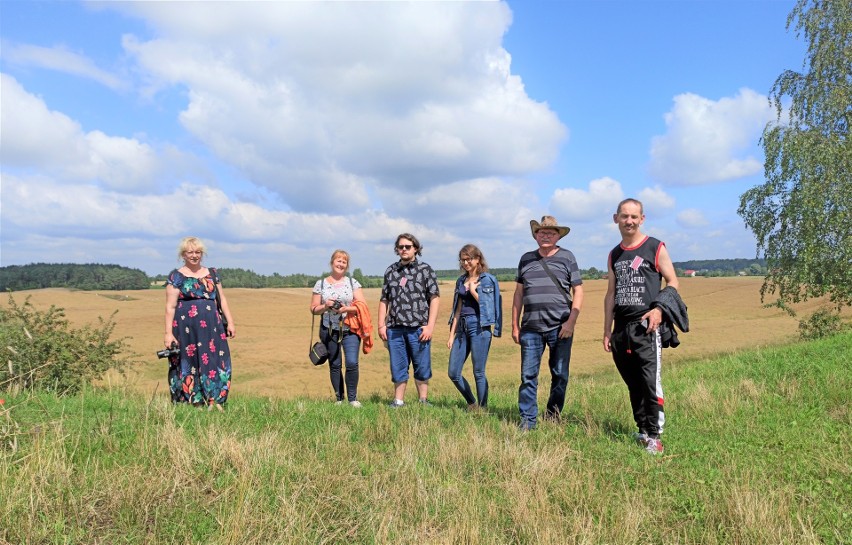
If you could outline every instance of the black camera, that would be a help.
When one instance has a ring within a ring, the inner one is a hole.
[[[335,300],[331,308],[335,310],[339,310],[343,305],[341,301],[339,300]]]
[[[155,353],[161,359],[179,355],[180,353],[180,349],[176,343],[172,341],[170,348],[161,350]]]

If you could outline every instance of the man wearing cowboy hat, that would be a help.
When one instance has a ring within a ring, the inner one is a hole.
[[[569,368],[574,329],[583,301],[582,279],[577,262],[572,252],[557,245],[558,241],[569,233],[569,227],[559,225],[553,216],[543,216],[541,222],[530,221],[532,235],[538,244],[538,249],[524,254],[519,261],[512,311],[512,338],[521,348],[521,383],[519,391],[520,428],[526,431],[536,428],[538,411],[537,398],[538,378],[545,346],[549,349],[549,364],[552,380],[544,418],[558,422],[564,405],[569,376]]]

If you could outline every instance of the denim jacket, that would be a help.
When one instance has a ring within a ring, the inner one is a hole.
[[[480,282],[476,292],[479,294],[479,315],[480,327],[494,326],[493,331],[493,337],[500,337],[502,330],[502,301],[498,282],[495,276],[486,272],[480,273]],[[452,325],[459,299],[459,289],[462,286],[467,275],[463,273],[457,280],[455,285],[453,303],[448,324]]]

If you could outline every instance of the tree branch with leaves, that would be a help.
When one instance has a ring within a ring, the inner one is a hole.
[[[794,28],[797,37],[805,36],[808,46],[802,72],[787,70],[777,78],[770,93],[770,100],[777,113],[776,120],[767,124],[760,141],[765,153],[765,182],[742,194],[738,212],[757,239],[759,258],[762,253],[767,263],[767,271],[760,297],[777,296],[773,304],[792,312],[788,305],[826,295],[837,310],[852,303],[852,144],[849,139],[849,128],[852,117],[852,4],[847,0],[799,0],[787,19],[787,29]]]

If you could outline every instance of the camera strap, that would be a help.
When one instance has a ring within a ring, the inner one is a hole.
[[[546,273],[557,287],[562,294],[568,306],[570,312],[572,305],[572,299],[567,292],[559,282],[554,275],[547,264],[546,259],[539,255],[539,261],[543,268]]]

